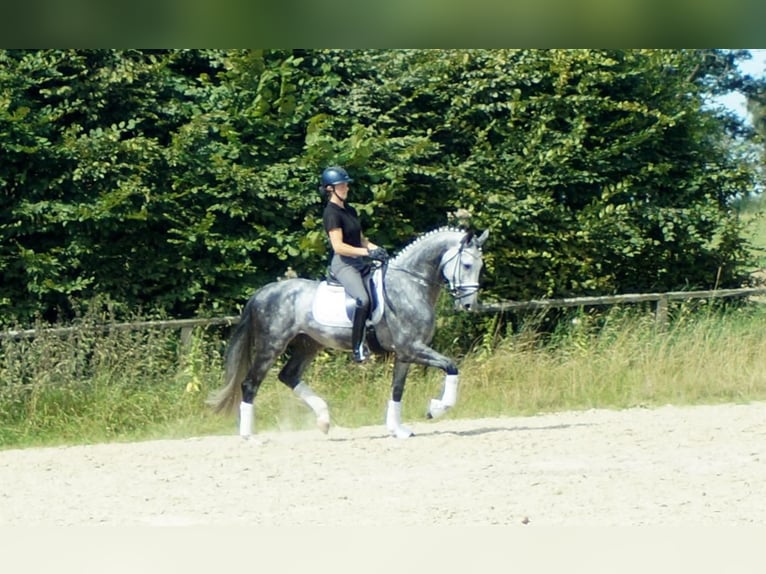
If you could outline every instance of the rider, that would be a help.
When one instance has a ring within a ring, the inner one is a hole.
[[[388,257],[386,251],[364,237],[356,210],[346,203],[349,189],[348,184],[353,181],[343,167],[333,166],[325,169],[321,175],[320,192],[326,194],[328,201],[323,213],[323,224],[328,235],[333,252],[330,268],[332,272],[355,302],[354,315],[352,319],[352,346],[355,362],[362,362],[367,359],[368,351],[364,344],[365,334],[365,325],[370,305],[370,298],[361,276],[370,269],[363,258],[368,257],[383,261]]]

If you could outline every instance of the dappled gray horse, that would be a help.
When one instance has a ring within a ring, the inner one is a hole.
[[[388,262],[386,274],[376,271],[379,310],[373,312],[372,322],[378,350],[395,354],[391,397],[388,403],[386,425],[391,434],[400,438],[412,436],[411,430],[402,425],[401,404],[407,374],[411,364],[436,367],[446,372],[441,398],[429,401],[428,417],[438,417],[456,404],[458,385],[458,370],[454,361],[430,348],[435,328],[435,307],[440,290],[445,283],[458,308],[468,309],[476,303],[479,275],[483,264],[481,248],[488,236],[487,230],[478,238],[470,231],[448,227],[443,227],[419,237]],[[343,314],[343,295],[341,286],[339,303],[333,304],[320,293],[328,290],[327,283],[297,278],[268,284],[257,291],[248,301],[227,348],[225,364],[226,384],[210,402],[216,411],[236,412],[239,405],[240,436],[249,437],[253,429],[253,403],[260,384],[275,361],[285,351],[289,351],[289,358],[279,373],[279,380],[290,388],[314,411],[320,429],[327,433],[330,425],[328,406],[301,378],[303,372],[322,348],[351,349],[351,322]],[[322,317],[323,312],[335,305],[341,308],[341,319]]]

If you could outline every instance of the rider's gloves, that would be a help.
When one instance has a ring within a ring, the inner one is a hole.
[[[376,248],[368,251],[368,256],[372,259],[377,261],[384,262],[388,260],[389,256],[386,250],[380,246]]]

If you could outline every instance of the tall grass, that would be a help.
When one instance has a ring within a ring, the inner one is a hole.
[[[766,309],[761,305],[728,306],[698,303],[674,306],[668,327],[659,329],[649,308],[627,306],[577,313],[552,331],[539,328],[545,316],[531,314],[521,325],[505,334],[489,330],[461,360],[461,385],[459,403],[447,417],[468,417],[525,414],[566,409],[603,408],[766,400]],[[4,340],[0,348],[0,447],[15,447],[236,433],[236,421],[209,413],[204,401],[221,383],[225,334],[216,329],[198,329],[186,345],[174,331],[148,330],[137,332],[105,331],[86,319],[79,330],[65,337],[44,334],[30,340]],[[304,379],[328,401],[335,425],[382,424],[389,394],[392,363],[384,357],[359,367],[351,362],[347,353],[325,352],[311,365]],[[256,430],[313,428],[313,415],[276,377],[278,364],[264,382],[256,401]],[[423,420],[428,399],[439,394],[443,375],[436,370],[412,367],[404,398],[405,420]]]
[[[94,326],[85,326],[66,337],[44,334],[31,340],[3,341],[0,368],[0,445],[101,441],[126,438],[151,426],[195,415],[199,410],[190,394],[183,392],[183,371],[178,369],[177,343],[172,333],[153,330],[138,332],[103,332]]]
[[[665,404],[692,404],[716,402],[761,400],[766,398],[766,340],[761,336],[766,320],[766,311],[758,307],[730,309],[691,309],[699,305],[685,305],[675,309],[675,318],[666,330],[659,330],[652,313],[635,309],[615,307],[603,314],[580,313],[569,326],[561,327],[547,340],[540,340],[539,332],[531,329],[504,340],[492,354],[473,355],[464,362],[463,373],[470,373],[466,380],[463,407],[474,416],[514,413],[525,414],[546,411],[600,407],[619,408]]]

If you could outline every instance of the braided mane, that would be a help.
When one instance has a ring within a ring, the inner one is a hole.
[[[398,261],[416,248],[420,244],[429,238],[433,237],[435,235],[446,232],[451,232],[465,234],[468,232],[464,229],[453,226],[447,225],[424,233],[417,237],[403,248],[394,258],[393,261]]]

